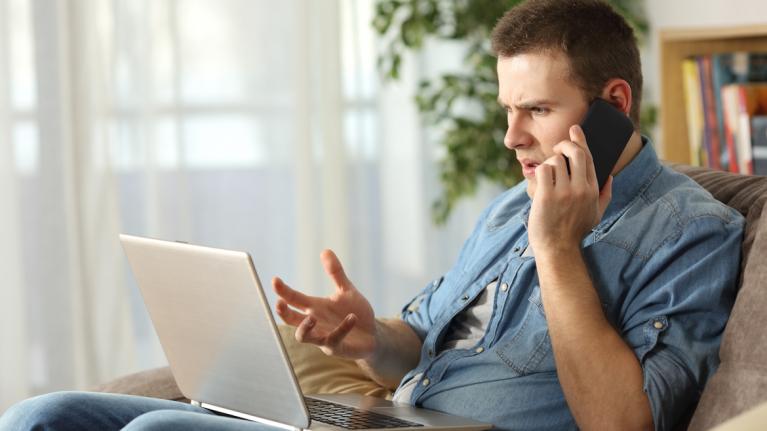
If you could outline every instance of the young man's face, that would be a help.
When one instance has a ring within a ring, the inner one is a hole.
[[[528,181],[527,193],[532,198],[536,189],[535,174],[535,167],[554,154],[553,147],[558,143],[569,138],[569,129],[572,125],[579,124],[587,111],[588,103],[580,88],[573,84],[569,78],[569,64],[564,55],[560,53],[528,53],[507,57],[500,57],[497,64],[499,80],[499,101],[507,110],[508,129],[504,139],[504,146],[515,151],[522,168],[523,174]]]

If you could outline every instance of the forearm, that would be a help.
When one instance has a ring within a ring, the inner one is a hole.
[[[410,326],[400,319],[376,319],[376,345],[375,352],[370,358],[357,360],[358,364],[368,376],[381,385],[390,389],[395,389],[405,374],[417,366],[419,360],[422,343],[420,339]]]
[[[536,261],[544,306],[557,367],[558,376],[571,411],[581,429],[653,429],[653,423],[648,399],[643,390],[643,376],[641,367],[634,353],[607,320],[602,309],[601,302],[591,280],[580,252],[577,246],[570,249],[536,253]]]

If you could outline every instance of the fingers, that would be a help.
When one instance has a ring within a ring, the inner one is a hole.
[[[315,344],[322,345],[322,339],[314,335],[312,331],[316,325],[316,319],[312,316],[306,316],[299,324],[296,329],[295,336],[296,340],[302,343],[306,343],[307,342]]]
[[[544,166],[549,167],[552,176],[552,180],[546,183],[548,187],[561,188],[565,187],[570,183],[570,179],[567,170],[565,159],[560,153],[545,160],[539,167]],[[537,167],[536,169],[536,176],[537,174]]]
[[[567,157],[570,165],[569,180],[575,186],[590,185],[596,187],[597,182],[595,170],[591,153],[586,142],[582,127],[575,125],[569,128],[570,140],[565,140],[555,145],[553,149],[556,154]]]
[[[339,290],[347,290],[354,287],[346,275],[339,260],[332,250],[327,249],[322,252],[320,256],[323,267],[325,271],[331,278]]]
[[[555,177],[554,169],[550,164],[542,163],[535,168],[535,172],[536,190],[536,196],[541,196],[546,194],[547,190],[553,189],[554,185]]]
[[[336,328],[327,335],[326,340],[326,346],[332,347],[338,345],[343,339],[354,327],[357,321],[356,315],[350,313]]]
[[[579,125],[574,125],[570,127],[569,132],[570,140],[575,143],[583,149],[588,150],[588,147],[586,143],[586,139],[585,134],[582,129]]]
[[[578,145],[585,154],[585,158],[588,162],[585,167],[586,169],[587,181],[591,184],[597,184],[597,180],[592,155],[588,146],[586,138],[582,128],[578,125],[574,125],[570,127],[569,132],[571,141]]]
[[[287,324],[291,326],[298,326],[306,317],[306,315],[295,310],[290,308],[285,300],[280,298],[277,302],[275,307],[278,314],[283,321]]]
[[[291,288],[278,277],[274,277],[272,280],[272,285],[274,290],[277,295],[290,305],[297,308],[302,309],[308,308],[312,302],[312,298]]]
[[[306,316],[296,328],[295,337],[297,341],[304,343],[310,343],[333,350],[337,346],[338,346],[354,327],[357,321],[356,315],[350,314],[345,317],[339,325],[326,335],[321,334],[319,331],[315,330],[317,323],[316,319],[312,316]]]
[[[589,184],[588,175],[588,171],[590,163],[588,156],[578,144],[570,141],[563,141],[556,145],[553,149],[555,153],[568,158],[570,166],[570,182],[575,186],[583,186]],[[593,170],[593,163],[591,167]]]

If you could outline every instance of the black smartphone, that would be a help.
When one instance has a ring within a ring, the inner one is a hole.
[[[622,112],[603,99],[599,98],[592,102],[581,124],[595,167],[599,190],[602,189],[634,131],[634,126],[631,120]]]

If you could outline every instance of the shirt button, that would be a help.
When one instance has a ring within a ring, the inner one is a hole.
[[[653,325],[655,329],[663,329],[664,325],[661,321],[655,321]]]
[[[462,301],[466,301],[470,298],[469,297],[468,295],[464,295],[461,299]]]
[[[505,292],[507,291],[509,287],[507,283],[503,283],[501,286],[501,291]]]
[[[434,280],[432,284],[433,286],[437,286],[439,282],[438,280]]]
[[[514,253],[518,253],[520,251],[520,247],[515,247],[513,250]]]
[[[435,354],[434,353],[433,350],[429,349],[428,352],[428,356],[431,357]]]
[[[430,384],[430,380],[428,378],[424,378],[426,379],[423,379],[422,384],[424,386],[428,386]]]
[[[482,353],[484,350],[484,348],[480,346],[481,347],[477,347],[475,350],[476,353]]]

